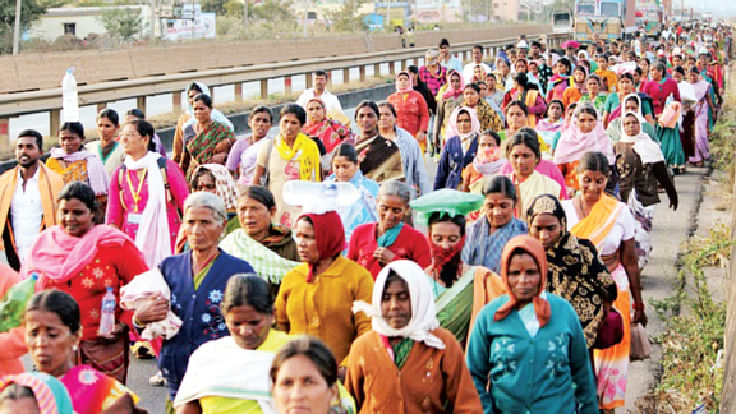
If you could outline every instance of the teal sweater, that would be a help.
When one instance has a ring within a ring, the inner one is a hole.
[[[551,315],[549,322],[539,330],[535,337],[530,337],[517,311],[513,311],[502,321],[493,321],[496,310],[509,300],[508,294],[497,298],[483,308],[478,316],[470,336],[466,358],[470,372],[482,402],[485,414],[545,414],[549,413],[574,414],[576,405],[580,406],[580,414],[598,414],[596,390],[591,366],[584,336],[576,313],[567,301],[553,294],[547,294]]]

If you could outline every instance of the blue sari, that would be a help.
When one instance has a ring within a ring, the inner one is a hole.
[[[374,180],[364,177],[361,171],[357,170],[354,176],[349,182],[358,189],[360,196],[359,201],[347,207],[338,208],[338,213],[341,219],[345,232],[345,240],[349,241],[355,227],[362,224],[377,221],[377,214],[376,199],[379,187]],[[336,182],[334,173],[325,180],[325,182]],[[342,254],[347,255],[347,246]]]
[[[465,245],[462,252],[462,259],[465,264],[470,265],[484,266],[495,272],[500,274],[500,263],[502,250],[507,242],[515,236],[528,233],[528,229],[527,224],[520,220],[513,218],[504,226],[489,234],[489,226],[486,216],[481,216],[475,222],[471,223],[468,227]]]

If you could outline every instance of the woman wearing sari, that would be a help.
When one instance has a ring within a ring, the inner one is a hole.
[[[396,76],[396,91],[387,97],[387,101],[393,106],[397,114],[396,121],[397,125],[411,134],[418,141],[423,154],[426,146],[428,127],[430,118],[427,104],[421,94],[413,89],[412,78],[408,71],[401,71]]]
[[[467,107],[459,107],[454,110],[447,129],[448,137],[446,144],[442,150],[435,177],[434,189],[449,188],[456,189],[461,188],[462,180],[462,170],[474,160],[478,147],[478,134],[480,130],[480,126],[473,110]],[[454,125],[453,129],[449,125]]]
[[[572,191],[576,191],[580,189],[576,174],[576,170],[580,157],[586,152],[591,151],[602,152],[609,158],[609,164],[615,163],[612,147],[600,120],[598,112],[590,101],[579,102],[575,112],[573,125],[564,130],[555,151],[554,160],[565,178],[565,183],[568,189],[568,194]]]
[[[372,305],[364,301],[356,302],[353,308],[357,315],[365,315],[372,319],[372,329],[356,340],[350,350],[346,380],[346,389],[354,396],[360,413],[412,413],[429,412],[434,413],[481,414],[482,408],[463,358],[462,348],[451,332],[441,326],[436,316],[429,280],[416,263],[402,260],[392,263],[381,271],[372,292]]]
[[[46,162],[47,167],[61,176],[66,184],[77,181],[87,183],[95,193],[98,207],[96,218],[99,224],[103,222],[104,214],[110,188],[110,180],[102,162],[96,154],[86,150],[83,143],[85,139],[83,125],[78,122],[66,122],[61,127],[59,139],[62,148],[57,147],[51,148],[49,157]]]
[[[526,234],[528,230],[526,223],[514,217],[515,205],[517,201],[517,194],[513,184],[509,178],[504,176],[497,176],[485,181],[482,191],[484,198],[481,212],[482,216],[468,225],[467,242],[463,248],[462,257],[463,262],[469,265],[478,265],[486,267],[496,273],[500,272],[500,252],[507,241],[518,234]]]
[[[553,100],[549,102],[546,113],[547,117],[540,120],[537,125],[536,130],[543,139],[546,145],[554,152],[562,132],[563,122],[562,114],[564,114],[565,106],[561,100]]]
[[[192,178],[190,188],[191,192],[204,191],[215,194],[225,202],[228,222],[226,234],[238,227],[236,207],[237,193],[237,187],[235,181],[225,166],[218,164],[205,164],[197,167],[194,172]]]
[[[284,277],[275,302],[275,317],[277,329],[284,331],[291,335],[299,335],[303,334],[316,336],[326,343],[342,366],[346,364],[350,347],[354,340],[364,333],[370,331],[370,318],[362,314],[352,314],[353,301],[360,300],[370,303],[373,286],[373,280],[369,272],[356,263],[340,255],[345,243],[343,230],[339,215],[333,210],[322,214],[307,213],[302,215],[296,220],[295,233],[299,253],[302,263],[287,273]]]
[[[637,112],[629,112],[624,115],[621,134],[623,138],[615,145],[616,161],[616,167],[618,171],[620,196],[629,206],[636,220],[635,236],[639,267],[643,268],[647,262],[652,246],[649,235],[652,228],[654,204],[659,203],[658,189],[659,185],[666,190],[672,208],[677,209],[678,199],[676,190],[667,170],[664,157],[659,145],[642,132],[641,125],[647,124]]]
[[[330,182],[349,182],[357,189],[360,194],[359,200],[349,206],[340,208],[338,210],[345,232],[345,240],[350,240],[353,230],[358,226],[370,222],[376,221],[377,217],[376,197],[378,196],[379,187],[377,183],[370,179],[363,177],[358,165],[357,155],[353,146],[349,144],[341,144],[334,153],[332,160],[332,175],[325,181]],[[347,254],[347,248],[342,251]]]
[[[669,97],[679,102],[681,100],[678,86],[675,80],[666,77],[666,67],[662,62],[652,66],[652,80],[643,87],[642,91],[653,98],[653,110],[655,118],[658,121],[663,111]],[[685,157],[680,138],[678,127],[667,127],[662,125],[658,122],[657,126],[657,134],[661,143],[663,153],[668,165],[679,168],[685,165]]]
[[[548,102],[554,99],[562,100],[563,98],[564,92],[571,84],[570,80],[572,67],[570,60],[564,57],[558,60],[555,65],[555,74],[549,79],[548,83],[547,102]]]
[[[75,414],[131,414],[143,412],[135,407],[139,399],[134,393],[113,377],[106,375],[94,366],[76,362],[76,356],[82,340],[82,329],[87,327],[80,318],[80,312],[84,312],[72,296],[59,290],[51,289],[38,292],[27,302],[24,320],[28,350],[35,368],[39,371],[57,378],[68,391]]]
[[[289,337],[284,333],[271,328],[273,319],[273,299],[269,291],[269,284],[254,274],[234,274],[228,280],[220,307],[230,335],[205,343],[193,353],[174,404],[177,414],[234,414],[238,413],[263,414],[274,413],[270,396],[269,377],[271,364],[277,351],[289,341]]]
[[[325,148],[326,153],[330,154],[334,148],[343,142],[354,143],[354,137],[348,126],[343,125],[338,121],[328,118],[324,102],[319,98],[313,98],[308,100],[305,106],[307,117],[307,121],[302,128],[302,132],[313,138],[317,138],[321,141]]]
[[[30,372],[0,377],[0,414],[74,414],[73,408],[69,394],[65,387],[59,380],[48,374],[40,372]]]
[[[299,264],[299,257],[296,245],[290,229],[271,223],[276,211],[274,198],[270,191],[264,187],[252,185],[242,188],[237,201],[237,211],[240,228],[234,230],[223,239],[219,245],[222,250],[231,255],[247,262],[253,267],[258,275],[267,280],[277,287],[285,274]]]
[[[485,99],[482,98],[480,94],[480,88],[478,84],[473,83],[465,85],[463,92],[463,101],[462,105],[467,108],[474,110],[479,122],[480,130],[486,130],[501,131],[503,124],[500,117]],[[451,136],[447,130],[444,138],[450,138]],[[453,125],[451,122],[449,125]]]
[[[565,211],[567,229],[577,238],[590,240],[595,246],[602,260],[616,283],[618,292],[613,307],[621,314],[623,322],[623,338],[621,342],[608,348],[594,351],[594,363],[598,389],[599,408],[607,413],[611,413],[618,407],[624,407],[632,323],[640,323],[646,326],[647,320],[641,293],[640,274],[635,243],[635,222],[627,205],[605,193],[609,166],[604,154],[597,152],[588,152],[581,159],[579,166],[579,179],[581,183],[581,193],[572,199],[563,201],[562,205]],[[633,319],[631,314],[632,298],[634,311]]]
[[[501,108],[505,110],[509,103],[513,101],[519,101],[524,103],[528,113],[527,126],[534,128],[538,121],[547,109],[547,105],[538,90],[531,89],[527,79],[527,74],[522,72],[515,75],[514,80],[514,87],[505,94]]]
[[[436,156],[440,154],[446,134],[445,129],[449,121],[450,116],[455,108],[463,103],[463,97],[464,85],[461,73],[453,70],[449,70],[447,75],[448,81],[440,90],[437,96],[437,112],[432,130],[433,132],[433,140],[434,152]]]
[[[381,184],[376,202],[377,206],[378,221],[360,225],[355,228],[351,237],[347,257],[366,268],[375,277],[382,268],[391,261],[403,259],[412,260],[424,268],[431,264],[430,248],[423,234],[404,222],[409,210],[409,203],[411,196],[410,190],[406,184],[395,179]]]
[[[562,198],[568,198],[562,191],[562,187],[553,179],[538,172],[536,168],[541,159],[538,136],[533,129],[524,127],[507,142],[508,157],[513,169],[510,178],[514,185],[517,193],[516,212],[516,217],[524,217],[524,213],[528,208],[534,198],[541,194],[554,194]]]
[[[193,110],[195,122],[192,126],[195,135],[185,145],[181,163],[181,168],[186,174],[187,179],[190,180],[194,170],[198,165],[214,163],[224,165],[228,154],[236,139],[233,131],[227,125],[212,119],[212,98],[208,95],[200,94],[193,99]]]
[[[554,195],[544,194],[535,199],[527,211],[530,236],[538,240],[544,245],[548,263],[547,292],[556,294],[570,302],[578,315],[586,341],[586,345],[592,355],[592,348],[596,341],[599,327],[606,313],[606,304],[615,301],[617,294],[617,287],[604,264],[600,260],[594,245],[589,240],[577,238],[567,230],[565,210]]]
[[[565,107],[569,106],[570,104],[578,101],[585,93],[585,80],[587,76],[587,72],[585,67],[581,65],[577,65],[574,69],[570,86],[565,89],[561,101]]]
[[[172,160],[166,160],[154,151],[154,145],[151,139],[154,130],[150,123],[140,120],[126,122],[121,133],[121,143],[126,154],[125,162],[112,174],[111,190],[106,217],[106,223],[120,229],[135,241],[136,245],[143,254],[149,267],[155,266],[162,260],[170,255],[174,249],[181,222],[181,211],[188,194],[188,187],[180,169]]]
[[[485,267],[466,264],[461,258],[465,243],[466,222],[465,215],[478,209],[484,201],[481,195],[464,193],[449,189],[443,189],[421,197],[411,203],[412,208],[418,211],[421,217],[427,219],[430,245],[432,250],[432,265],[425,269],[431,285],[440,326],[449,330],[461,345],[465,344],[474,314],[476,296],[488,301],[505,292],[500,287],[500,277]],[[475,288],[480,288],[476,295]]]
[[[618,85],[615,93],[611,93],[607,96],[602,115],[604,128],[608,129],[612,121],[621,117],[622,113],[627,111],[625,108],[625,102],[627,98],[632,95],[637,97],[641,101],[634,87],[634,79],[632,73],[623,73],[618,76]],[[641,112],[648,122],[654,125],[654,119],[651,106],[649,99],[645,99],[643,103],[644,104],[641,108]]]
[[[85,317],[76,361],[91,366],[125,384],[129,361],[128,330],[131,320],[131,314],[123,311],[116,300],[115,325],[111,333],[100,333],[100,312],[102,300],[107,288],[112,288],[112,293],[118,298],[120,288],[148,269],[143,256],[131,239],[122,232],[108,225],[95,225],[96,204],[94,192],[87,184],[77,182],[66,185],[59,196],[59,215],[61,224],[44,230],[33,245],[27,261],[23,266],[22,273],[27,277],[34,273],[39,275],[35,290],[58,289],[71,295],[76,301]]]
[[[709,149],[708,136],[709,132],[708,117],[709,112],[714,103],[711,94],[712,88],[710,83],[701,78],[698,69],[694,67],[687,73],[687,79],[695,93],[696,102],[693,109],[695,115],[694,132],[694,138],[695,146],[694,156],[690,157],[688,161],[699,167],[703,165],[703,161],[709,160]]]
[[[616,109],[612,115],[613,119],[609,123],[606,132],[612,144],[614,145],[621,140],[623,128],[623,116],[619,112],[623,110],[623,113],[633,112],[641,114],[641,97],[637,94],[630,94],[625,96],[622,104]],[[641,126],[642,131],[648,135],[653,141],[658,142],[659,138],[654,125],[648,122],[645,119]]]
[[[306,120],[306,113],[300,105],[290,104],[282,108],[280,114],[280,134],[274,138],[272,145],[261,145],[258,153],[256,171],[253,178],[253,184],[260,185],[263,177],[267,180],[267,188],[273,193],[276,203],[276,220],[278,224],[287,227],[292,225],[292,216],[298,215],[298,208],[287,206],[283,199],[282,188],[286,181],[293,179],[299,179],[317,182],[321,180],[320,165],[320,154],[317,144],[305,134],[300,131]]]

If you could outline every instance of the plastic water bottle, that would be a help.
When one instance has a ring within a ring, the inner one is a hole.
[[[300,180],[289,180],[284,185],[282,189],[284,202],[293,206],[302,206],[304,211],[307,212],[320,214],[343,207],[348,206],[358,201],[360,194],[356,187],[347,182],[326,182],[322,183]]]
[[[100,324],[98,331],[98,336],[110,336],[114,328],[115,322],[115,317],[116,299],[112,289],[112,287],[107,287],[107,291],[102,300]]]
[[[75,70],[75,67],[71,67],[66,70],[62,83],[62,96],[63,122],[79,122],[79,111],[78,90],[77,83],[73,74]]]
[[[33,295],[35,291],[35,284],[39,276],[34,273],[28,278],[17,283],[8,289],[0,304],[0,332],[6,332],[11,329],[20,326],[23,314],[27,303]]]

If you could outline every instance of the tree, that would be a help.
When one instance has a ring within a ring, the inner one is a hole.
[[[142,31],[143,21],[139,8],[132,8],[112,7],[107,10],[98,18],[101,22],[107,32],[111,37],[115,37],[125,41],[133,40],[131,39]]]
[[[13,31],[14,27],[16,2],[15,0],[4,0],[0,2],[0,54],[7,53],[12,53]],[[47,7],[52,7],[57,5],[58,1],[40,0],[23,0],[21,4],[21,16],[20,21],[21,25],[20,32],[22,33],[30,27],[31,23],[44,13]]]
[[[364,0],[345,0],[341,8],[337,11],[331,13],[327,13],[328,18],[334,31],[355,31],[364,29],[364,25],[362,17],[355,14]]]

